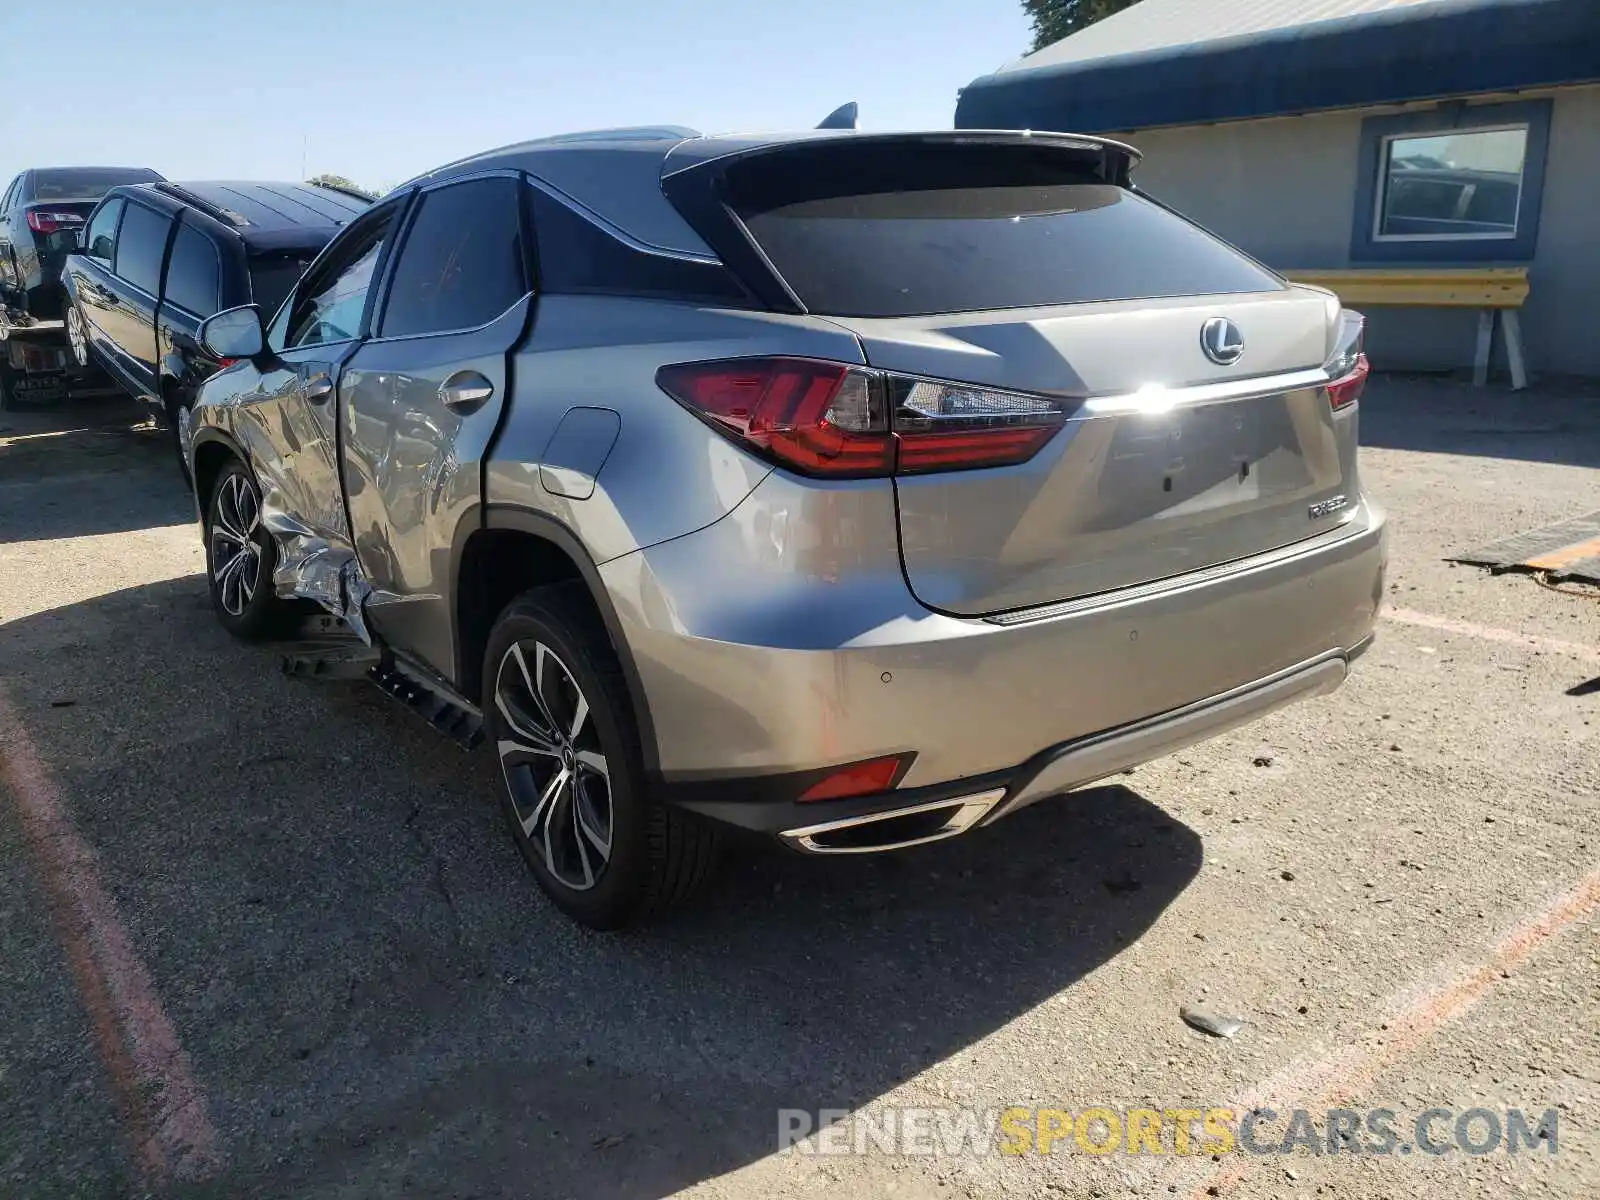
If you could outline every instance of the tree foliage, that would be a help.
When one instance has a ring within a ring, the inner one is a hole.
[[[1138,0],[1022,0],[1023,6],[1030,19],[1034,32],[1033,50],[1038,50],[1081,30],[1092,24],[1132,5]]]
[[[308,180],[309,184],[356,192],[374,200],[378,198],[376,193],[355,183],[346,177],[340,175],[328,173],[321,173]]]

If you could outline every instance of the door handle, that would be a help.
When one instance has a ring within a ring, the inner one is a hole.
[[[326,401],[333,393],[333,383],[327,373],[323,373],[305,381],[303,388],[305,398],[309,403],[318,404]]]
[[[444,406],[454,412],[464,415],[476,411],[494,396],[494,384],[476,371],[459,371],[448,377],[441,385],[438,391],[439,399]]]

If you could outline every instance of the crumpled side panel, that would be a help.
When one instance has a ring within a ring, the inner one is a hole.
[[[207,387],[180,432],[192,473],[194,462],[194,437],[207,425],[226,433],[245,451],[261,491],[261,522],[277,545],[274,590],[279,597],[309,599],[343,620],[364,643],[373,643],[363,611],[371,590],[358,564],[344,509],[332,413],[307,405],[297,392],[245,391],[229,394]]]

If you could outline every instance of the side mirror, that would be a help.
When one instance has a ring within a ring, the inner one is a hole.
[[[254,305],[245,305],[220,312],[203,321],[198,331],[198,342],[211,356],[220,360],[240,360],[257,358],[265,352],[265,334],[259,308]]]

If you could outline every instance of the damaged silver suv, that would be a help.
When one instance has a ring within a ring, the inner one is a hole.
[[[268,323],[250,306],[213,316],[200,336],[226,368],[205,385],[184,436],[200,503],[211,591],[219,620],[239,637],[270,637],[308,600],[337,615],[370,650],[373,676],[464,740],[487,739],[499,756],[508,824],[537,880],[560,908],[587,925],[618,928],[686,895],[708,874],[722,827],[741,825],[816,855],[884,851],[944,839],[1338,685],[1371,636],[1385,567],[1384,519],[1357,479],[1357,400],[1367,373],[1359,320],[1327,292],[1292,285],[1131,188],[1136,151],[1102,139],[1002,132],[705,137],[679,129],[637,129],[532,141],[458,162],[404,185],[347,226]]]

